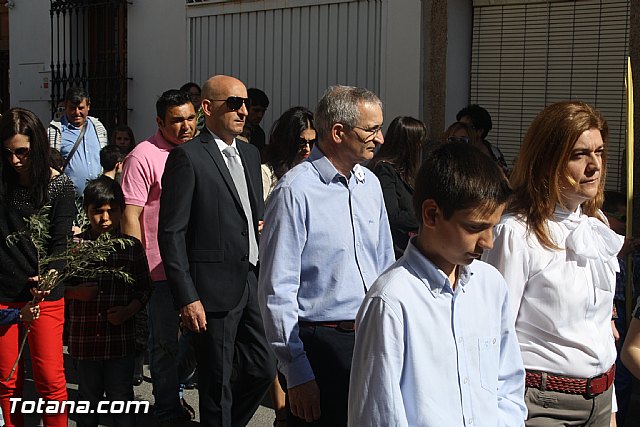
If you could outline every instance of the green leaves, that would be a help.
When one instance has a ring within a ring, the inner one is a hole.
[[[38,257],[38,281],[35,288],[42,291],[50,291],[71,277],[91,279],[104,274],[111,274],[127,283],[133,283],[134,279],[130,274],[122,270],[122,267],[109,267],[106,262],[108,257],[119,249],[123,249],[134,244],[133,240],[114,236],[110,233],[102,233],[96,240],[85,240],[74,238],[68,240],[65,250],[60,254],[47,254],[49,243],[51,239],[50,231],[51,223],[50,218],[51,206],[45,205],[36,213],[24,219],[27,224],[24,229],[10,235],[6,239],[7,245],[13,246],[22,238],[28,238],[36,249]],[[6,380],[9,381],[17,369],[30,329],[29,324],[22,338],[18,355]],[[65,265],[60,271],[47,267],[52,263],[61,261]]]
[[[47,254],[50,238],[50,206],[45,206],[36,213],[26,218],[26,228],[10,235],[6,239],[8,245],[14,245],[23,237],[28,238],[37,250],[38,258],[38,272],[39,280],[36,288],[43,291],[52,290],[61,283],[70,278],[92,279],[105,274],[111,274],[127,283],[133,283],[134,278],[120,267],[111,267],[106,264],[107,258],[119,249],[123,249],[134,244],[133,240],[120,237],[115,237],[110,233],[102,233],[96,240],[69,239],[65,251],[58,254]],[[64,266],[61,271],[53,270],[47,267],[55,262],[62,262]]]

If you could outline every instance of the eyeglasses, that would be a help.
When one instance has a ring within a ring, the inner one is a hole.
[[[28,147],[20,147],[13,150],[9,149],[10,148],[3,147],[4,152],[5,156],[9,157],[12,155],[14,155],[20,159],[23,159],[29,156],[30,152],[30,148]]]
[[[317,143],[317,138],[311,140],[307,140],[303,138],[299,138],[298,142],[299,148],[300,149],[301,149],[305,148],[308,143],[310,149],[311,148],[312,148],[315,143]]]
[[[250,98],[244,98],[235,96],[231,96],[226,99],[207,99],[210,101],[222,101],[226,102],[227,108],[232,111],[239,110],[242,106],[243,102],[248,109],[250,105]]]
[[[364,128],[357,126],[353,126],[354,129],[359,129],[365,132],[367,135],[364,139],[360,139],[362,143],[364,143],[368,142],[378,134],[378,132],[382,132],[382,125],[381,125],[370,128]]]
[[[447,141],[450,143],[469,143],[469,139],[468,137],[460,136],[451,136],[447,138]]]

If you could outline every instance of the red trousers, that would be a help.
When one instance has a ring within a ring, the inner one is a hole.
[[[46,301],[40,303],[40,317],[31,323],[31,328],[27,338],[32,362],[33,377],[36,389],[43,400],[67,401],[67,395],[63,356],[62,339],[64,319],[64,298],[56,301]],[[6,380],[17,357],[22,336],[26,329],[24,324],[17,325],[0,326],[0,405],[4,418],[6,427],[23,427],[24,423],[23,415],[19,411],[19,403],[15,414],[10,412],[11,405],[9,398],[14,397],[23,398],[24,368],[22,359],[10,380]],[[59,414],[42,414],[43,424],[47,427],[66,427],[68,423],[66,412]],[[21,308],[26,303],[0,303],[0,308]]]

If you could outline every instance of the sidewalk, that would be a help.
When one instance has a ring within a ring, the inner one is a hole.
[[[635,381],[626,424],[618,427],[640,427],[640,381]],[[273,410],[268,407],[268,396],[250,422],[247,427],[269,427],[273,426],[274,415]],[[148,365],[144,365],[145,379],[140,386],[134,387],[135,400],[148,401],[153,405],[152,387],[149,376]],[[67,373],[67,388],[70,400],[75,400],[77,396],[77,384],[74,369],[69,356],[65,353],[65,369]],[[189,425],[199,426],[198,396],[197,390],[185,390],[185,399],[196,410],[196,418]],[[25,384],[25,400],[29,399],[36,400],[37,396],[31,376],[29,364],[27,362],[27,372]],[[157,425],[157,420],[152,413],[147,414],[141,414],[137,416],[137,426],[142,427],[153,427]],[[25,420],[25,427],[43,426],[38,415],[26,415]],[[113,426],[110,417],[106,416],[101,419],[101,426]],[[76,427],[74,416],[70,416],[69,426]]]
[[[139,386],[134,387],[135,400],[150,402],[151,406],[153,405],[152,385],[149,375],[148,365],[145,365],[144,370],[145,377],[143,383]],[[274,411],[266,406],[260,406],[248,426],[249,427],[269,427],[273,425],[274,415]],[[65,352],[65,369],[67,377],[67,388],[69,401],[77,399],[77,382],[75,372],[70,358]],[[192,390],[185,390],[185,399],[196,411],[196,419],[189,424],[193,426],[200,426],[200,421],[198,407],[198,391],[194,389]],[[37,400],[38,396],[35,389],[30,370],[30,363],[26,364],[27,371],[24,394],[24,400]],[[137,417],[137,425],[140,427],[152,427],[156,426],[158,422],[152,412],[152,406],[149,414],[139,414]],[[25,426],[31,427],[42,426],[42,422],[39,415],[34,414],[25,415]],[[109,416],[105,416],[100,419],[101,426],[113,426],[112,422]],[[70,416],[69,426],[76,427],[75,416]],[[264,405],[268,404],[268,397],[267,402],[263,402]],[[25,360],[29,360],[28,355],[24,355],[27,356]]]

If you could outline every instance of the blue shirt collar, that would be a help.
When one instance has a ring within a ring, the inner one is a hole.
[[[415,237],[410,240],[403,257],[407,263],[415,273],[417,277],[421,280],[430,291],[433,296],[436,297],[441,294],[446,286],[453,291],[453,287],[446,274],[435,265],[431,260],[424,256],[414,244]],[[465,286],[469,283],[472,273],[470,266],[462,265],[458,265],[458,284],[462,292],[465,291]]]
[[[317,145],[314,145],[307,161],[311,162],[314,167],[318,172],[323,182],[327,185],[338,178],[347,178],[341,174],[324,154]],[[361,165],[356,164],[351,171],[352,176],[355,177],[356,182],[361,183],[365,183],[365,172]]]
[[[67,115],[63,115],[60,120],[61,125],[64,127],[69,128],[67,129],[77,130],[81,129],[81,127],[77,127],[69,122],[66,116]],[[87,130],[89,130],[92,126],[92,124],[87,115],[86,122],[87,126]]]

